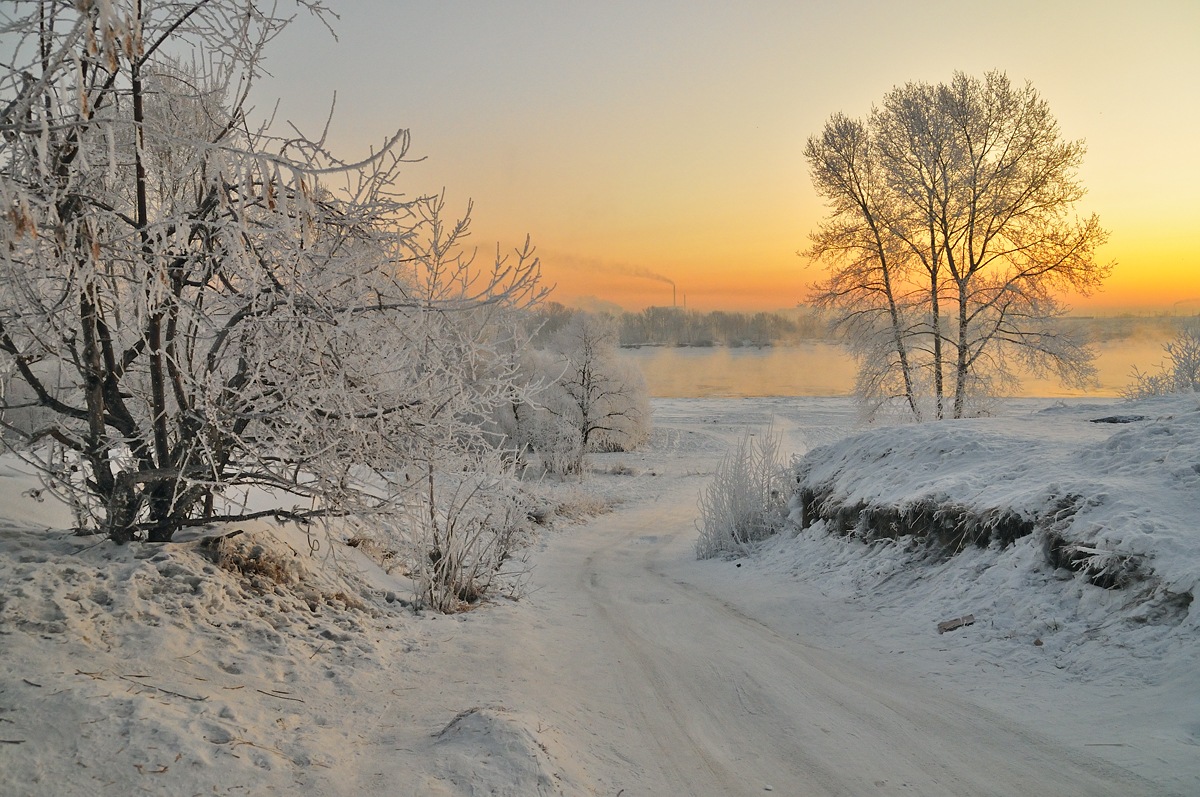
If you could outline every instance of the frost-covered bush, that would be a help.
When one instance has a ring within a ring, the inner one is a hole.
[[[578,429],[584,450],[629,450],[643,443],[649,435],[650,415],[646,386],[638,368],[618,359],[619,339],[615,321],[609,317],[578,311],[553,338],[548,348],[558,374],[554,382],[558,394],[557,401],[546,403],[551,412]]]
[[[1144,372],[1135,367],[1132,374],[1133,382],[1121,392],[1130,400],[1142,398],[1188,392],[1200,392],[1200,326],[1192,325],[1181,330],[1173,340],[1164,344],[1165,361],[1160,363],[1156,371]]]
[[[494,423],[499,448],[509,452],[518,471],[535,477],[546,474],[560,478],[580,474],[582,465],[583,449],[579,430],[572,420],[562,392],[555,380],[562,370],[553,354],[526,346],[519,354],[518,377],[522,390],[497,412]]]
[[[787,514],[787,475],[780,458],[780,437],[769,427],[764,433],[757,435],[748,433],[741,438],[735,448],[723,458],[712,479],[700,496],[699,538],[696,544],[697,557],[703,559],[728,554],[745,553],[750,545],[774,535],[783,527]]]
[[[410,570],[417,592],[417,603],[442,612],[453,612],[478,602],[498,590],[519,592],[524,565],[511,566],[514,555],[526,538],[530,514],[528,501],[509,469],[496,456],[485,456],[466,472],[459,473],[430,465],[420,479],[421,494],[410,504],[410,510],[400,534],[408,539],[411,562]]]
[[[584,450],[579,430],[554,415],[547,413],[542,416],[542,422],[536,430],[534,437],[536,450],[540,453],[540,463],[544,472],[557,477],[576,476],[582,472]]]
[[[610,379],[623,386],[618,402],[613,403],[620,407],[621,412],[611,412],[604,427],[595,430],[589,442],[589,450],[604,452],[618,452],[634,450],[642,446],[650,438],[652,411],[650,405],[648,389],[640,369],[632,363],[616,359],[614,351],[614,357],[610,362]]]

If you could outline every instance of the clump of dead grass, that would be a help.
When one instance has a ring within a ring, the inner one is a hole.
[[[403,559],[397,549],[385,545],[375,539],[365,536],[353,536],[345,539],[345,546],[358,550],[368,558],[380,566],[385,572],[390,573],[398,567],[403,564]]]
[[[268,590],[277,585],[289,587],[300,583],[304,578],[305,570],[296,551],[289,546],[268,538],[251,538],[238,530],[228,534],[202,539],[200,548],[209,552],[216,565],[227,571],[243,577],[256,589]]]
[[[555,491],[551,497],[548,515],[574,522],[581,522],[593,517],[612,511],[612,503],[604,497],[580,488]]]

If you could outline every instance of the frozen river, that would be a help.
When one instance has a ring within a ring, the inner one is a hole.
[[[648,347],[623,349],[621,355],[640,366],[653,397],[703,398],[708,397],[819,396],[849,395],[853,386],[855,365],[842,345],[828,342],[813,342],[804,344],[761,348],[693,347]],[[1163,359],[1161,341],[1147,338],[1131,338],[1104,342],[1099,349],[1097,386],[1087,391],[1066,388],[1049,379],[1026,378],[1019,396],[1026,397],[1116,396],[1131,381],[1130,374],[1134,366],[1150,371]]]

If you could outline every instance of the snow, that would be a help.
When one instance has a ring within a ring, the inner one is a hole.
[[[548,529],[529,553],[528,595],[448,617],[409,609],[410,584],[381,570],[359,550],[285,526],[254,522],[228,541],[276,576],[222,569],[202,532],[170,544],[120,546],[61,530],[71,521],[61,507],[31,497],[32,477],[5,459],[0,474],[0,767],[6,795],[287,794],[343,795],[760,794],[1170,794],[1200,794],[1200,611],[1171,597],[1194,591],[1199,562],[1200,401],[1183,398],[1141,403],[1023,400],[1005,404],[1003,416],[944,424],[856,430],[854,407],[845,399],[655,399],[655,433],[645,451],[593,456],[589,481],[561,488],[567,503],[609,503],[611,512]],[[694,560],[696,496],[733,440],[772,421],[789,451],[812,454],[806,472],[847,502],[902,504],[930,496],[981,511],[1005,506],[1035,521],[1062,496],[1079,496],[1056,529],[1078,545],[1138,558],[1138,580],[1122,589],[1102,589],[1079,573],[1047,566],[1038,534],[945,557],[905,542],[828,534],[821,524],[780,534],[748,560]],[[937,622],[974,613],[975,623],[939,635]],[[1090,422],[1118,413],[1147,419],[1123,424]]]
[[[1191,395],[1126,403],[1059,402],[1035,409],[1037,401],[1010,402],[1005,416],[868,430],[817,449],[796,466],[799,481],[822,488],[831,504],[903,507],[922,502],[964,508],[984,518],[1004,509],[1040,523],[1042,530],[1006,546],[996,541],[947,557],[909,538],[868,540],[859,528],[846,537],[831,533],[823,520],[775,538],[764,548],[754,565],[767,573],[818,586],[825,601],[852,605],[856,619],[826,643],[858,650],[872,644],[896,657],[896,663],[966,691],[982,703],[1017,718],[1039,718],[1112,760],[1183,794],[1200,793],[1200,613],[1193,602],[1200,566],[1200,399]],[[1086,573],[1047,565],[1045,526],[1088,552],[1108,551],[1140,563],[1129,584],[1118,590],[1094,586]],[[972,614],[975,624],[937,636],[930,634],[938,622]],[[1068,512],[1061,511],[1063,497],[1073,497]]]
[[[1071,504],[1068,528],[1057,530],[1087,549],[1139,560],[1164,589],[1176,594],[1193,593],[1200,570],[1200,541],[1193,524],[1200,502],[1200,398],[1140,401],[1121,419],[1142,418],[1131,422],[1096,422],[1110,417],[1111,408],[1086,404],[1060,404],[1029,415],[905,426],[868,432],[821,451],[805,468],[807,483],[831,488],[839,503],[904,507],[926,497],[940,505],[966,506],[978,514],[1010,509],[1028,518],[1041,517]]]

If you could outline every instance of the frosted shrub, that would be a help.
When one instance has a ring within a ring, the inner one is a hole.
[[[764,433],[757,435],[748,433],[742,437],[735,448],[722,459],[712,480],[700,495],[698,528],[701,533],[695,547],[698,558],[704,559],[726,554],[746,553],[750,545],[773,535],[782,527],[787,515],[787,476],[780,460],[780,437],[769,427]]]
[[[1173,340],[1163,345],[1167,360],[1159,364],[1158,370],[1154,372],[1143,372],[1135,367],[1132,376],[1134,381],[1121,392],[1127,399],[1133,399],[1187,392],[1200,392],[1200,326],[1190,326],[1181,330]]]
[[[620,360],[614,320],[581,312],[551,311],[534,338],[546,348],[523,350],[520,355],[520,370],[528,386],[524,403],[512,405],[502,429],[524,462],[540,464],[543,473],[558,477],[581,475],[585,453],[629,451],[645,443],[650,434],[652,412],[644,379],[637,367]]]
[[[410,507],[410,523],[415,536],[413,576],[418,593],[417,603],[447,614],[464,609],[505,587],[518,594],[525,567],[519,563],[514,568],[508,564],[523,541],[529,512],[522,493],[514,485],[514,479],[494,456],[460,473],[429,466],[422,480],[423,495]]]
[[[582,472],[584,450],[580,434],[577,429],[553,416],[547,416],[535,439],[537,448],[541,455],[541,463],[545,472],[559,478],[578,475]]]
[[[652,429],[650,399],[644,376],[636,365],[614,359],[610,364],[614,382],[622,384],[622,392],[618,397],[614,397],[605,428],[599,429],[591,437],[589,450],[608,452],[624,452],[638,449],[649,440]]]

